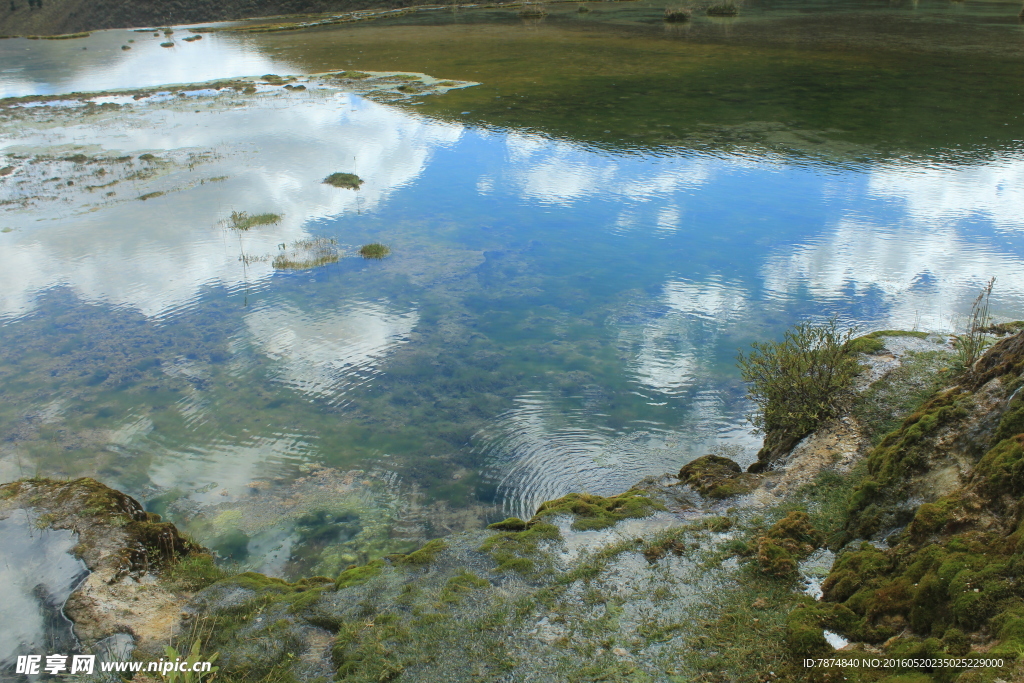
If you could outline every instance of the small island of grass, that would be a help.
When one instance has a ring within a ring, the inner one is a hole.
[[[338,188],[353,189],[357,189],[365,182],[355,174],[351,173],[339,173],[333,173],[326,177],[322,182]]]
[[[366,259],[375,259],[379,260],[388,256],[392,252],[388,246],[381,243],[371,243],[362,246],[359,251],[360,255]]]
[[[664,21],[670,23],[680,23],[689,21],[692,14],[692,10],[687,8],[680,8],[666,8],[664,16]]]
[[[236,230],[245,231],[257,226],[275,224],[281,220],[281,215],[272,213],[264,213],[250,216],[247,212],[241,212],[233,211],[231,215],[231,227]]]

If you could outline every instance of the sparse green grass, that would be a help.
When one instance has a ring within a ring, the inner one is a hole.
[[[295,241],[291,246],[291,251],[277,256],[272,260],[272,266],[276,269],[283,269],[298,270],[315,268],[337,262],[341,258],[336,249],[337,240],[333,238],[319,237]]]
[[[355,174],[349,173],[338,172],[330,174],[322,182],[337,188],[350,189],[357,189],[365,182]]]
[[[281,219],[281,215],[273,213],[266,213],[250,215],[246,212],[241,212],[233,211],[231,215],[231,227],[236,230],[247,231],[253,227],[278,223]]]
[[[228,576],[226,572],[216,565],[213,556],[206,554],[195,554],[187,557],[172,565],[168,572],[168,579],[173,590],[184,591],[198,591]]]

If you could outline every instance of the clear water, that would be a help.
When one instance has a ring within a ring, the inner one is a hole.
[[[68,530],[39,529],[37,523],[39,516],[32,511],[19,511],[0,521],[0,546],[4,549],[0,567],[0,618],[4,626],[0,631],[0,667],[13,670],[18,655],[43,652],[53,653],[74,651],[78,644],[71,630],[71,622],[63,615],[64,602],[89,573],[83,561],[73,556],[72,551],[77,542],[77,535]]]
[[[733,358],[752,341],[778,337],[793,321],[836,316],[861,328],[955,329],[983,284],[995,275],[994,311],[1002,320],[1024,318],[1022,35],[1015,3],[921,3],[747,3],[739,18],[668,26],[652,3],[591,3],[589,14],[556,4],[542,22],[525,22],[511,12],[440,12],[354,26],[268,34],[216,33],[166,49],[153,34],[112,31],[67,41],[0,40],[0,93],[15,95],[107,90],[269,73],[306,74],[341,69],[420,72],[481,85],[392,104],[312,86],[303,93],[263,86],[259,95],[103,96],[118,107],[35,107],[3,110],[0,167],[15,167],[0,184],[0,480],[33,475],[94,476],[141,499],[235,562],[280,575],[335,572],[346,565],[509,514],[528,516],[539,502],[573,491],[612,493],[713,450],[750,463],[758,447]],[[299,241],[319,237],[337,239],[338,263],[302,271],[274,269],[271,258]],[[241,233],[229,227],[232,211],[281,213],[281,221]],[[366,181],[357,192],[320,183],[335,171],[355,172]],[[355,250],[371,240],[390,244],[394,254],[381,262],[359,259]],[[98,161],[68,161],[76,152]]]

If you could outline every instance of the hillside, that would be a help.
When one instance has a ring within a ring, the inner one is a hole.
[[[148,27],[211,22],[280,15],[349,11],[374,7],[391,8],[429,3],[418,0],[222,0],[11,0],[0,4],[0,35],[7,36],[29,35],[57,35],[112,28]]]

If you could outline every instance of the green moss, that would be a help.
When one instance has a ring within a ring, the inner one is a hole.
[[[636,490],[631,490],[618,496],[606,497],[583,493],[574,493],[555,500],[543,503],[538,509],[534,519],[539,519],[560,515],[570,515],[576,517],[571,529],[582,531],[607,528],[626,518],[640,518],[648,516],[665,507]]]
[[[336,581],[336,588],[340,590],[348,587],[361,585],[367,582],[381,572],[384,566],[384,561],[378,559],[365,565],[357,567],[353,566],[348,568],[339,575]]]
[[[792,511],[772,526],[767,533],[757,539],[757,563],[763,573],[779,578],[793,580],[798,574],[798,562],[808,556],[825,542],[820,532],[811,525],[808,514],[801,511]]]
[[[510,517],[500,522],[496,522],[489,525],[487,528],[492,530],[507,531],[524,531],[527,527],[527,522],[515,517]]]
[[[422,548],[407,555],[402,559],[402,563],[410,565],[422,566],[427,565],[434,561],[440,552],[448,547],[441,539],[436,539],[425,544]]]
[[[1016,437],[1004,439],[986,453],[976,466],[972,475],[972,480],[980,491],[991,497],[1006,495],[1017,497],[1024,495],[1024,435],[1017,435]]]
[[[1010,438],[1019,434],[1024,434],[1024,392],[1020,392],[1017,396],[1007,407],[1004,412],[993,438],[995,442]]]
[[[440,594],[440,599],[442,603],[449,604],[456,604],[461,601],[462,597],[476,589],[486,588],[490,586],[490,582],[469,571],[462,570],[459,574],[448,579]]]
[[[478,550],[489,554],[497,564],[496,571],[515,571],[526,574],[534,571],[535,563],[529,556],[534,555],[539,549],[538,544],[547,541],[557,541],[561,536],[556,526],[542,522],[536,517],[529,522],[524,530],[500,532],[491,536],[480,546]]]
[[[322,182],[338,188],[353,189],[357,189],[365,182],[355,174],[338,172],[330,174]]]
[[[739,465],[728,458],[715,455],[704,455],[682,467],[679,473],[679,479],[684,483],[688,484],[700,493],[710,498],[719,499],[746,493],[753,489],[757,482],[757,477],[743,472]]]

